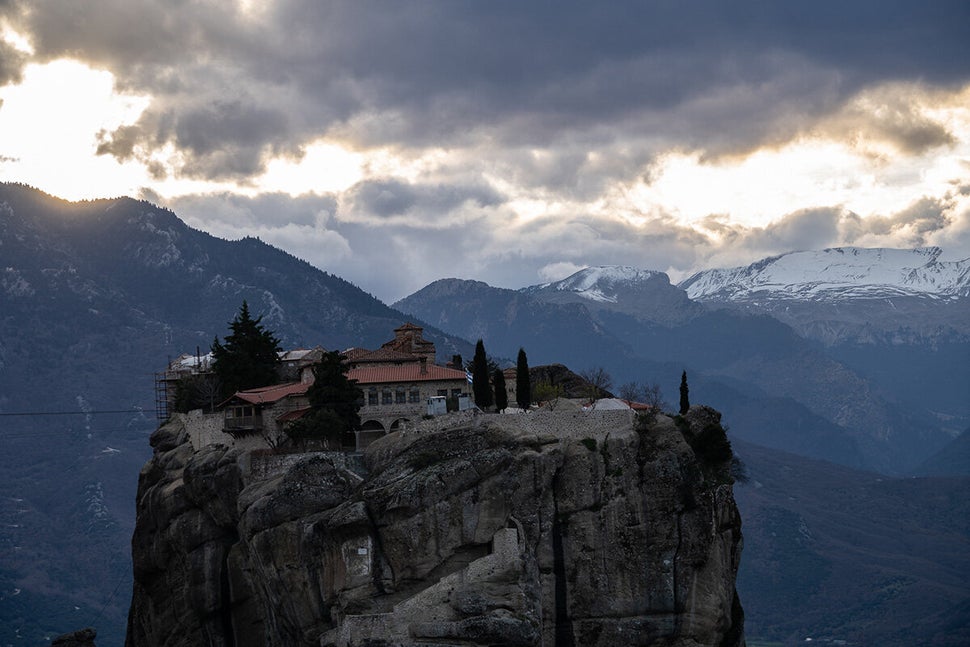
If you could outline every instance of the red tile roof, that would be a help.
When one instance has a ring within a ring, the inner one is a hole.
[[[286,422],[298,420],[312,410],[308,407],[306,408],[297,409],[289,411],[281,415],[277,419],[277,421],[282,422]]]
[[[304,395],[310,385],[308,383],[292,382],[236,392],[230,399],[239,399],[255,405],[271,404],[291,395]]]
[[[374,351],[364,348],[355,347],[351,347],[347,349],[340,352],[345,357],[347,361],[352,361],[358,358],[369,354]]]
[[[420,364],[415,363],[393,366],[361,366],[352,368],[346,376],[362,385],[367,384],[447,380],[466,380],[466,372],[432,364],[426,364],[426,373],[422,374]]]

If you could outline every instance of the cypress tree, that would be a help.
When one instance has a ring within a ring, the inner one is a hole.
[[[221,383],[223,396],[228,397],[238,391],[271,385],[278,381],[279,353],[281,349],[280,342],[271,331],[266,330],[261,323],[262,316],[253,319],[250,314],[247,303],[244,299],[239,312],[230,324],[231,333],[225,337],[225,343],[219,343],[218,335],[214,340],[211,349],[213,356],[213,370]]]
[[[487,356],[484,347],[483,341],[479,339],[476,345],[474,357],[472,361],[473,393],[476,405],[484,411],[493,405],[493,397],[492,390],[489,383],[489,370]]]
[[[528,410],[531,404],[532,399],[531,390],[531,384],[527,356],[523,348],[520,348],[518,353],[516,373],[516,402],[519,408],[524,410]]]
[[[690,407],[688,392],[689,392],[687,381],[686,371],[683,371],[680,387],[680,414],[682,415],[687,413]]]
[[[504,410],[508,407],[508,397],[503,369],[495,369],[493,376],[494,395],[496,410],[500,412]]]
[[[346,432],[358,429],[361,422],[358,411],[363,401],[363,394],[355,382],[347,378],[348,367],[343,361],[343,357],[338,352],[332,351],[324,354],[319,363],[313,366],[314,381],[307,391],[307,395],[312,411],[288,428],[287,433],[295,439],[326,439],[331,447],[339,447],[341,435]]]

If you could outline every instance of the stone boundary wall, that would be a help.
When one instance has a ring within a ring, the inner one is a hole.
[[[518,436],[552,435],[563,438],[597,437],[619,429],[630,428],[635,424],[636,413],[631,410],[600,410],[578,411],[574,409],[559,411],[538,410],[505,414],[487,413],[475,409],[450,413],[407,423],[399,432],[405,437],[412,437],[458,427],[494,427]],[[242,467],[248,479],[261,480],[280,475],[299,461],[311,455],[326,455],[338,467],[360,474],[364,471],[362,456],[357,453],[322,451],[272,454],[261,435],[236,439],[222,431],[224,420],[222,413],[204,414],[199,409],[185,414],[174,414],[184,427],[195,451],[216,444],[237,448],[246,452]]]
[[[600,410],[578,411],[570,409],[561,411],[537,410],[526,412],[499,414],[495,413],[484,413],[478,410],[455,412],[407,423],[402,432],[405,435],[437,432],[452,428],[466,426],[475,427],[485,425],[496,427],[520,435],[534,435],[538,433],[553,433],[563,437],[582,436],[608,432],[631,424],[635,421],[636,413],[632,410]]]
[[[534,435],[538,433],[553,433],[562,437],[583,436],[610,431],[634,423],[636,414],[633,410],[600,410],[578,411],[571,409],[560,411],[538,410],[506,414],[486,413],[474,409],[461,412],[453,412],[431,418],[411,421],[402,426],[401,434],[408,435],[437,432],[452,428],[466,426],[477,427],[487,424],[519,435]],[[250,443],[242,442],[249,439],[236,439],[222,431],[225,417],[220,413],[204,414],[199,409],[185,414],[175,414],[182,422],[196,451],[208,445],[219,444],[246,449],[266,448],[265,440],[260,436],[255,436]],[[285,454],[279,456],[291,456],[303,454]]]
[[[586,411],[534,411],[526,413],[509,415],[487,415],[486,420],[489,425],[520,435],[553,434],[559,437],[585,437],[604,434],[631,426],[635,421],[636,413],[632,410],[592,410]]]
[[[200,408],[185,414],[175,413],[172,417],[179,417],[188,434],[194,450],[198,451],[204,447],[216,444],[231,446],[235,445],[233,437],[223,431],[225,417],[223,413],[204,414]]]

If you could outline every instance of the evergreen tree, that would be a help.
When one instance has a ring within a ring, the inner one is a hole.
[[[472,361],[473,393],[476,405],[482,410],[486,410],[493,405],[493,395],[491,387],[489,383],[489,369],[487,357],[482,339],[477,341],[474,357]]]
[[[213,370],[222,386],[222,397],[229,397],[237,391],[271,385],[278,381],[279,353],[281,349],[280,342],[271,331],[266,330],[261,323],[262,316],[253,319],[250,314],[247,303],[244,299],[239,312],[230,324],[231,333],[226,336],[224,345],[216,336],[211,347],[213,358]]]
[[[687,381],[686,371],[683,371],[680,387],[680,414],[682,415],[687,413],[690,407],[689,399],[688,395],[689,391]]]
[[[493,375],[494,398],[496,410],[500,412],[504,410],[508,407],[508,396],[506,388],[506,382],[504,372],[500,369],[496,369]]]
[[[516,373],[516,402],[519,408],[524,410],[528,410],[531,404],[532,399],[531,390],[531,382],[527,357],[523,348],[520,348],[518,353]]]
[[[337,352],[332,351],[324,354],[319,363],[313,366],[314,381],[307,391],[307,396],[311,407],[311,411],[287,429],[287,434],[298,440],[316,439],[325,440],[333,448],[339,447],[341,436],[346,432],[359,429],[361,421],[358,413],[363,401],[363,394],[354,381],[347,378],[348,367],[344,362],[344,357]]]

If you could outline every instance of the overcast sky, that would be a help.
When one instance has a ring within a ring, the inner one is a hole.
[[[560,278],[586,265],[623,264],[667,271],[675,281],[700,268],[745,264],[784,251],[840,246],[942,246],[947,260],[970,257],[970,1],[567,2],[236,0],[0,0],[0,180],[24,182],[68,199],[133,195],[170,207],[190,225],[229,239],[253,234],[355,284],[390,302],[438,278],[462,276],[514,288]]]

